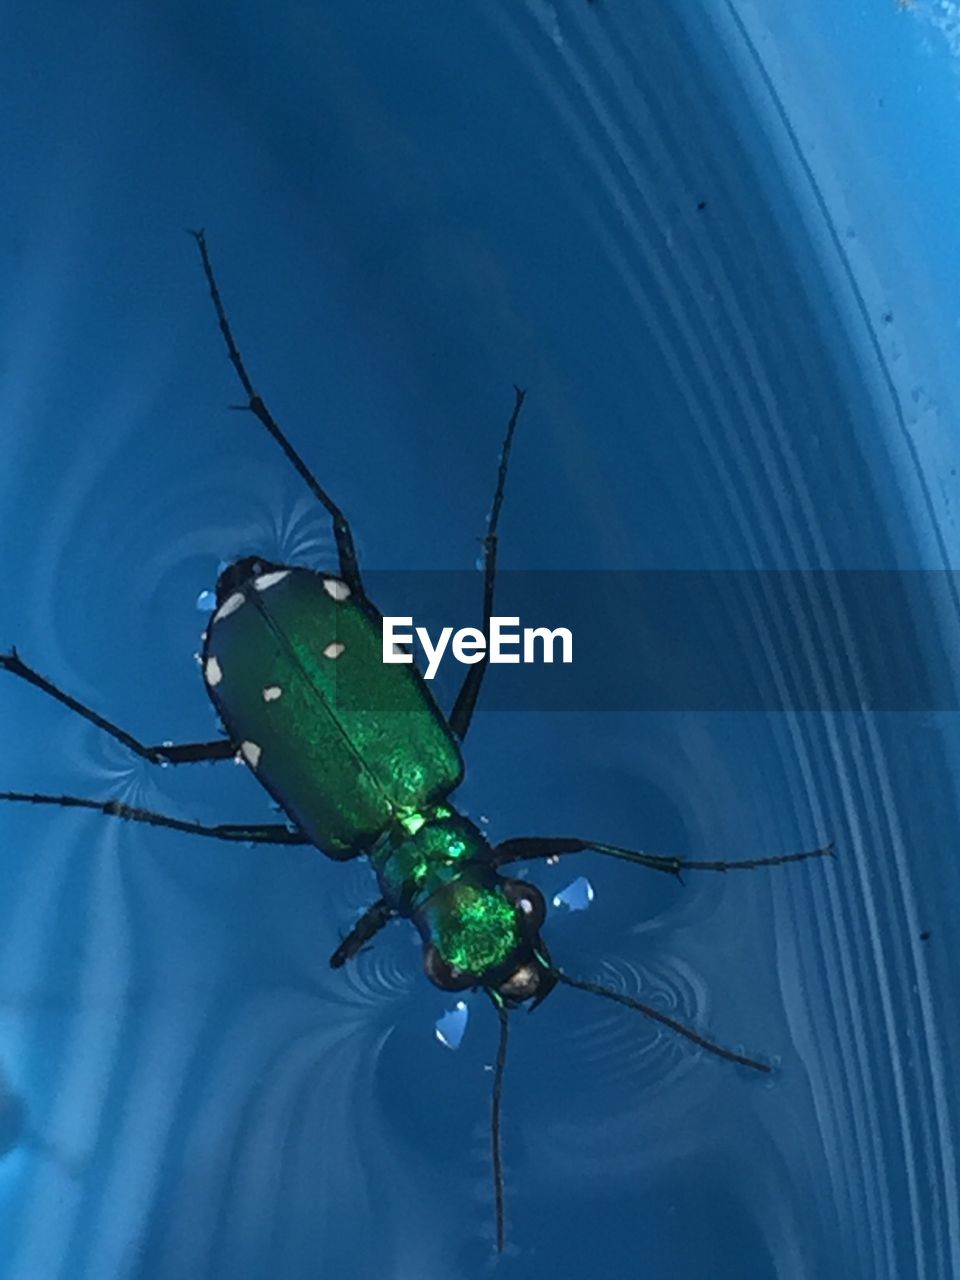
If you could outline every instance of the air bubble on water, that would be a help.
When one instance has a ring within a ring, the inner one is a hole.
[[[454,1007],[443,1014],[435,1023],[435,1036],[440,1043],[451,1050],[457,1050],[461,1045],[468,1021],[468,1008],[464,1000],[459,1000]]]
[[[216,596],[214,591],[208,589],[200,592],[196,600],[196,610],[208,613],[213,612],[216,606]]]
[[[563,907],[573,912],[588,909],[594,898],[594,891],[592,885],[586,877],[580,876],[553,897],[553,906],[557,908]]]
[[[488,816],[484,815],[480,815],[479,820],[482,825],[488,825],[490,820]]]

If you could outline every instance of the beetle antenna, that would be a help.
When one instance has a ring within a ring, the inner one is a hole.
[[[505,1243],[504,1216],[504,1185],[501,1149],[501,1111],[502,1093],[508,1045],[508,1015],[506,1007],[500,995],[488,988],[488,992],[497,1010],[500,1028],[499,1043],[494,1075],[492,1102],[491,1132],[496,1224],[496,1247],[498,1252],[503,1252]]]
[[[558,968],[546,966],[560,983],[610,1000],[640,1012],[688,1039],[700,1047],[722,1058],[765,1073],[770,1073],[770,1066],[725,1048],[707,1039],[683,1024],[635,998],[593,982],[571,978]]]

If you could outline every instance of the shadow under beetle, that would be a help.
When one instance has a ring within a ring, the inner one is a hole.
[[[553,963],[540,931],[545,917],[545,900],[535,885],[501,874],[503,866],[521,860],[548,859],[591,850],[678,877],[685,870],[722,871],[780,865],[832,854],[832,847],[743,861],[696,861],[641,852],[579,838],[519,837],[492,847],[478,828],[450,805],[449,798],[464,776],[460,745],[467,735],[487,666],[487,658],[469,668],[448,718],[441,713],[415,666],[382,663],[381,616],[365,594],[349,523],[287,439],[254,388],[230,328],[202,231],[195,235],[221,334],[252,413],[269,433],[331,517],[339,561],[339,577],[247,557],[222,571],[201,658],[206,688],[228,737],[211,742],[149,747],[56,687],[12,652],[0,655],[0,667],[29,682],[154,764],[180,764],[241,758],[290,819],[290,824],[199,824],[108,800],[18,792],[0,792],[0,800],[97,810],[106,815],[228,841],[284,845],[312,845],[338,861],[366,855],[374,868],[381,893],[333,953],[330,964],[340,968],[393,918],[410,919],[422,937],[425,975],[443,991],[484,990],[496,1009],[500,1031],[494,1076],[491,1125],[497,1250],[505,1246],[500,1111],[508,1037],[508,1012],[527,1002],[535,1008],[558,983],[604,997],[642,1013],[719,1057],[766,1073],[768,1065],[724,1048],[629,995],[571,977]],[[488,634],[493,609],[498,529],[511,449],[525,393],[517,387],[500,457],[495,493],[483,546],[483,630]]]

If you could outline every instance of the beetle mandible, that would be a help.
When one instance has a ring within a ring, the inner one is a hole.
[[[313,846],[337,861],[368,856],[381,893],[335,950],[329,963],[339,969],[395,917],[410,920],[422,938],[425,975],[443,991],[481,990],[490,998],[499,1019],[499,1043],[493,1078],[491,1129],[497,1249],[505,1247],[500,1119],[510,1012],[527,1003],[534,1008],[559,984],[595,994],[642,1013],[715,1055],[765,1073],[770,1066],[721,1046],[634,997],[569,975],[554,963],[540,932],[546,913],[543,895],[533,884],[501,873],[511,863],[593,851],[678,877],[686,870],[717,871],[775,866],[833,854],[832,844],[801,852],[734,861],[700,861],[649,853],[580,838],[518,837],[491,847],[479,828],[449,803],[465,772],[460,749],[471,723],[489,659],[470,665],[448,717],[442,714],[416,666],[382,663],[380,614],[365,594],[350,524],[288,440],[254,387],[229,325],[203,231],[194,232],[217,321],[250,412],[269,433],[331,518],[339,561],[336,575],[246,556],[221,572],[201,658],[204,682],[227,736],[214,741],[149,747],[33,670],[13,650],[0,656],[0,667],[36,687],[152,763],[170,765],[241,758],[289,818],[288,824],[199,824],[113,801],[41,793],[1,792],[2,801],[92,809],[110,816],[232,842]],[[483,632],[488,636],[493,610],[499,522],[511,450],[526,392],[518,388],[506,430],[483,547]]]

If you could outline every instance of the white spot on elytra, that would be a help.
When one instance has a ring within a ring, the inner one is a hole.
[[[222,679],[222,671],[216,656],[212,656],[206,661],[205,672],[205,678],[208,685],[215,686],[219,684]]]
[[[518,903],[520,908],[524,914],[529,915],[533,913],[533,906],[531,902],[528,898],[521,898]]]
[[[251,767],[256,768],[259,762],[261,755],[261,747],[257,744],[251,741],[243,741],[240,747],[240,751],[245,760]]]
[[[291,572],[287,569],[274,571],[258,576],[254,581],[255,589],[261,592],[266,590],[275,585],[285,578]]]
[[[263,688],[262,695],[265,702],[269,702],[274,701],[280,697],[282,693],[282,689],[278,686],[271,686]]]
[[[214,616],[214,622],[220,621],[236,611],[245,603],[245,597],[241,592],[237,592],[230,595]]]
[[[349,586],[341,580],[332,578],[325,578],[323,581],[323,588],[332,599],[339,602],[348,599],[351,595],[351,590]]]
[[[330,659],[337,659],[345,650],[345,644],[338,642],[332,642],[327,645],[323,651],[324,656]]]

